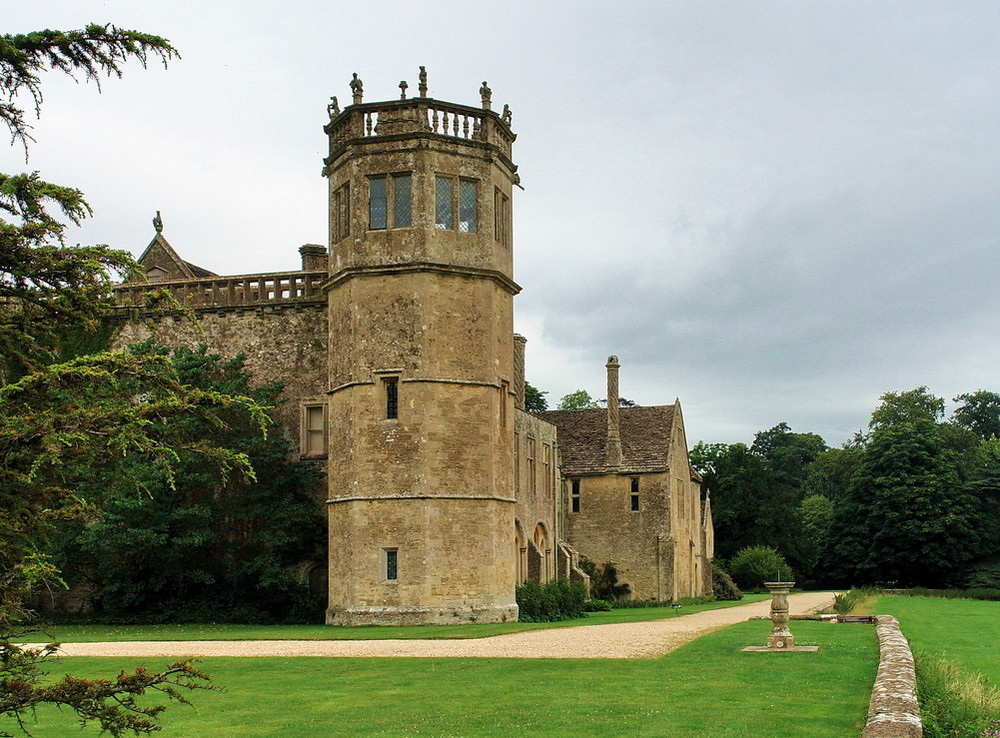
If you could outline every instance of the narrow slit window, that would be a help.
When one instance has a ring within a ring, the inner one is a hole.
[[[386,419],[394,419],[398,418],[398,378],[393,377],[384,379],[385,392],[386,414]]]
[[[385,579],[389,581],[394,581],[398,580],[398,549],[392,548],[387,549],[383,549],[384,553],[384,571]]]
[[[639,511],[640,507],[639,494],[632,494],[630,497],[630,507],[631,511]]]
[[[581,500],[580,485],[580,479],[573,479],[571,482],[571,512],[575,513],[579,513],[581,508],[580,498]]]

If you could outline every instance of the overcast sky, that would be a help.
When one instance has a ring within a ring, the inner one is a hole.
[[[110,22],[168,37],[183,55],[166,69],[131,64],[123,77],[96,88],[50,75],[27,167],[87,193],[96,215],[72,240],[106,243],[140,253],[153,236],[152,215],[162,210],[165,236],[184,258],[221,274],[297,269],[299,245],[326,242],[325,182],[319,175],[327,145],[322,129],[330,95],[347,104],[352,72],[364,79],[366,102],[397,98],[402,78],[415,90],[418,64],[427,66],[431,97],[477,106],[483,79],[492,87],[494,106],[511,105],[523,191],[515,199],[516,329],[528,337],[528,379],[554,400],[581,387],[603,398],[605,358],[614,352],[622,363],[621,394],[644,405],[682,400],[689,441],[751,442],[754,433],[783,421],[839,445],[864,425],[880,394],[924,385],[949,400],[960,392],[1000,388],[1000,292],[996,288],[1000,250],[1000,3],[967,1],[761,2],[437,2],[69,1],[7,6],[3,32],[77,28],[89,22]],[[23,151],[9,149],[0,172],[24,168]]]

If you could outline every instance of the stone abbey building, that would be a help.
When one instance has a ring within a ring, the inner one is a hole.
[[[333,624],[489,622],[517,619],[514,586],[528,578],[543,582],[555,577],[585,579],[578,558],[614,563],[635,598],[667,600],[711,592],[712,523],[709,502],[689,464],[680,405],[618,408],[618,359],[609,357],[607,410],[524,412],[524,339],[513,333],[513,300],[519,289],[513,274],[512,189],[518,183],[509,110],[494,112],[489,87],[483,82],[478,108],[428,98],[425,73],[421,67],[419,95],[385,102],[365,103],[360,79],[352,79],[353,104],[341,110],[332,98],[323,171],[329,185],[329,246],[301,246],[301,270],[222,277],[184,261],[165,239],[158,214],[155,237],[139,260],[148,278],[198,314],[203,334],[181,318],[157,317],[161,341],[188,344],[207,341],[211,350],[228,355],[243,353],[258,382],[283,381],[286,400],[278,409],[279,420],[304,457],[325,465],[327,485],[321,500],[329,512],[328,622]],[[147,285],[126,284],[117,289],[120,301],[140,305]],[[135,324],[124,331],[123,342],[143,338],[149,329]]]

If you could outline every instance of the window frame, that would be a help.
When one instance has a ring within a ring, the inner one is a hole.
[[[381,560],[380,564],[381,568],[382,580],[387,583],[399,581],[399,547],[382,547],[381,552]]]
[[[439,230],[446,230],[461,233],[478,233],[480,226],[480,205],[479,201],[480,183],[477,179],[448,174],[437,173],[434,179],[434,229]],[[471,220],[463,221],[463,186],[471,186],[473,210]],[[444,222],[441,217],[442,211],[441,207],[442,202],[447,202],[447,210],[448,222]],[[448,199],[443,201],[441,184],[448,182]],[[471,227],[463,228],[465,222],[471,223]]]
[[[325,458],[328,453],[329,432],[328,427],[328,410],[326,404],[321,402],[305,402],[302,406],[302,416],[300,442],[300,455],[304,458]],[[314,410],[320,410],[320,427],[316,428],[310,425]],[[320,440],[320,448],[316,449],[313,445],[312,440],[318,432]]]
[[[393,172],[368,175],[368,231],[380,231],[404,229],[413,227],[413,172]],[[385,203],[383,212],[384,224],[378,226],[374,222],[374,211],[373,184],[377,181],[383,183]],[[405,222],[401,221],[401,211],[397,204],[397,198],[400,193],[399,189],[402,181],[408,181],[408,206],[405,210],[407,216]]]

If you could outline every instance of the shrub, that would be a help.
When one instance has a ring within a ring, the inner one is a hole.
[[[604,612],[613,610],[612,604],[606,600],[598,599],[591,599],[586,601],[585,606],[585,610],[588,612]]]
[[[871,603],[874,599],[882,594],[882,590],[875,587],[863,587],[861,588],[854,588],[842,593],[837,593],[834,598],[833,611],[840,615],[845,615],[858,610],[865,610]]]
[[[529,580],[516,588],[516,598],[519,609],[519,620],[523,622],[547,622],[571,619],[585,616],[585,604],[587,600],[586,586],[581,582],[570,582],[559,579],[541,585],[536,582]]]
[[[966,574],[965,585],[969,588],[981,588],[1000,589],[1000,560],[993,559],[991,560],[978,562],[970,566]]]
[[[600,566],[585,557],[580,557],[579,566],[590,578],[590,592],[592,597],[611,601],[615,601],[627,598],[630,593],[630,585],[626,583],[619,583],[617,571],[614,563],[607,562]]]
[[[744,596],[731,577],[720,564],[713,559],[712,562],[712,585],[714,597],[718,600],[741,600]]]
[[[769,546],[760,545],[747,547],[739,551],[732,559],[730,563],[730,574],[737,585],[744,591],[748,590],[757,592],[764,591],[764,582],[776,581],[774,577],[779,577],[779,581],[792,581],[793,573],[784,558],[777,550]]]

